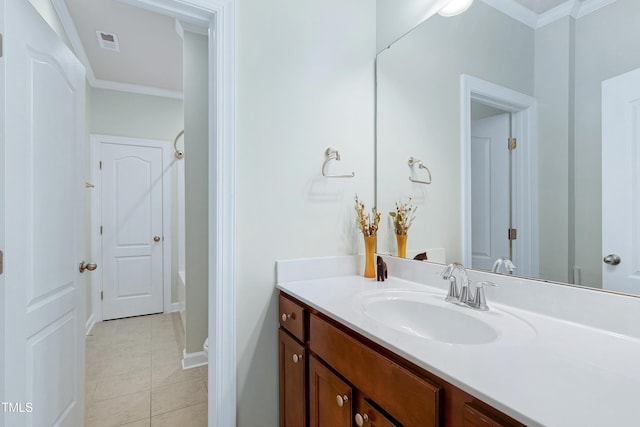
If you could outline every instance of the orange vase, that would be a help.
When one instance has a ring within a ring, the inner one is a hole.
[[[397,244],[398,252],[398,257],[402,258],[406,258],[406,251],[407,235],[396,235]]]
[[[376,236],[364,236],[365,254],[365,259],[364,278],[372,278],[376,277],[375,269],[374,256]]]

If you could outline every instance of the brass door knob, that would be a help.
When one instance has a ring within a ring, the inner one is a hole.
[[[160,236],[156,236],[153,238],[154,242],[159,242],[161,240]]]
[[[92,271],[96,270],[97,266],[97,264],[93,263],[85,263],[85,261],[82,261],[79,266],[79,272],[82,273],[86,270]]]
[[[294,363],[297,363],[303,359],[303,354],[293,354],[292,358]]]

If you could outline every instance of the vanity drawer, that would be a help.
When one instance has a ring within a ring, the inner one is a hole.
[[[441,388],[427,380],[421,378],[339,329],[315,315],[310,314],[310,349],[365,394],[406,427],[419,426],[440,426]]]
[[[288,331],[300,341],[304,343],[306,339],[305,317],[308,310],[280,293],[279,298],[279,320],[280,326]]]

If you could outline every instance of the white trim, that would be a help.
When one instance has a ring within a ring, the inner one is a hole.
[[[142,95],[146,95],[183,100],[183,91],[176,91],[148,86],[102,80],[94,78],[89,80],[89,84],[94,88],[118,91],[138,94]]]
[[[91,331],[95,325],[96,324],[94,314],[91,314],[91,315],[87,320],[85,324],[85,335],[90,335]]]
[[[182,368],[185,370],[207,365],[208,365],[208,358],[205,352],[186,353],[186,350],[183,350]]]
[[[184,302],[172,302],[174,303],[170,303],[169,308],[167,311],[168,313],[177,312],[184,310]]]
[[[518,231],[518,238],[514,242],[514,263],[520,276],[537,277],[539,268],[538,239],[538,194],[537,101],[532,97],[468,75],[460,75],[461,96],[461,134],[462,238],[462,263],[470,267],[472,258],[471,247],[471,176],[470,172],[471,150],[471,100],[513,113],[512,120],[513,134],[519,140],[518,148],[513,152],[514,170],[513,182],[514,188],[514,213],[513,222]]]
[[[90,165],[92,182],[94,186],[92,196],[101,194],[102,186],[99,163],[100,144],[105,143],[160,148],[162,153],[163,198],[162,202],[163,234],[163,270],[162,274],[163,280],[163,310],[167,313],[171,311],[171,249],[172,245],[171,234],[171,179],[170,175],[171,165],[175,159],[172,142],[168,141],[134,138],[97,134],[90,134],[91,146],[91,156]],[[100,232],[101,220],[101,197],[91,197],[91,227],[92,259],[97,259],[99,263],[103,263]],[[99,321],[103,321],[103,313],[102,306],[99,296],[103,288],[102,274],[92,276],[92,299],[94,310],[92,314]]]
[[[576,19],[581,18],[606,6],[617,0],[569,0],[539,15],[513,0],[480,0],[488,5],[500,11],[518,21],[534,29],[538,29],[565,17],[570,16]]]

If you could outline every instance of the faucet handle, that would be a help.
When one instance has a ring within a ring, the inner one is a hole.
[[[448,281],[449,279],[449,289],[447,297],[445,299],[446,302],[450,302],[455,303],[459,301],[459,294],[456,282],[456,280],[455,276],[449,276]]]
[[[475,284],[475,295],[472,301],[466,303],[472,308],[483,311],[487,311],[489,308],[486,302],[486,298],[484,290],[484,285],[489,286],[498,287],[498,285],[492,282],[488,281],[482,281]]]

